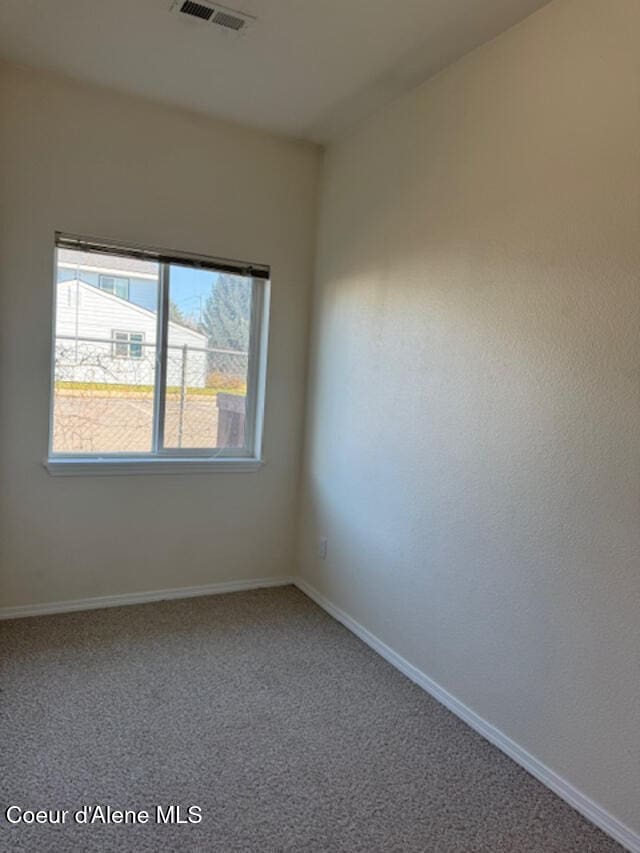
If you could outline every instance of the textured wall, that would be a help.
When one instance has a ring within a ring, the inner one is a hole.
[[[621,819],[639,831],[640,605],[640,281],[640,4],[635,0],[564,0],[552,4],[385,110],[329,150],[323,191],[300,547],[301,572],[313,585],[441,685]],[[317,559],[317,539],[329,538],[327,561]]]
[[[314,237],[314,214],[319,157],[318,150],[92,87],[87,87],[5,65],[0,67],[0,184],[1,194],[0,261],[1,293],[0,327],[0,605],[25,604],[291,573],[294,500],[298,471],[309,291]],[[42,466],[47,451],[53,270],[53,238],[55,229],[271,264],[273,275],[270,348],[265,421],[265,467],[258,473],[120,477],[51,478]]]

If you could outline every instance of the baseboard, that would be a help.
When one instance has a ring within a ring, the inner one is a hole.
[[[640,853],[640,835],[628,827],[536,758],[494,726],[482,718],[421,671],[406,660],[323,595],[305,580],[297,577],[292,580],[298,588],[338,621],[351,631],[391,664],[480,734],[506,754],[590,821],[633,853]]]
[[[293,578],[286,576],[279,577],[261,578],[221,582],[204,585],[142,592],[29,605],[23,605],[0,608],[0,620],[46,615],[145,603],[166,600],[196,597],[288,585],[293,584]]]

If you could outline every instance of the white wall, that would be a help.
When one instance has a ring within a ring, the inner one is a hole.
[[[314,148],[129,97],[3,64],[0,68],[0,544],[0,604],[9,606],[291,573],[294,506],[299,457],[308,302],[314,235],[314,214],[319,155]],[[54,230],[270,264],[273,274],[271,328],[265,428],[265,467],[257,473],[174,476],[51,478],[42,466],[47,450]]]
[[[323,193],[299,559],[305,579],[408,660],[624,822],[639,831],[640,627],[640,85],[638,0],[562,0],[549,6],[368,121],[328,151]],[[317,559],[317,539],[327,535],[327,561]]]

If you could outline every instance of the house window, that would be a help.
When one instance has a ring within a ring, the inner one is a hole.
[[[140,332],[113,331],[112,336],[113,343],[112,350],[112,356],[119,358],[126,358],[141,359],[143,355],[144,334]]]
[[[109,275],[99,274],[99,285],[100,289],[124,299],[129,300],[129,280],[128,278]]]
[[[119,246],[58,234],[55,242],[67,264],[74,253],[97,270],[113,268],[115,259],[144,261],[154,298],[145,300],[145,305],[111,297],[125,293],[117,283],[129,280],[99,273],[100,288],[77,279],[56,282],[51,408],[51,422],[48,470],[54,474],[156,471],[249,470],[261,465],[262,421],[266,360],[269,284],[269,267],[179,253]]]

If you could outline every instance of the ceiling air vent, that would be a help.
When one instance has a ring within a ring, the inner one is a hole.
[[[239,31],[245,26],[245,21],[242,17],[223,11],[218,11],[213,19],[213,23],[227,28],[232,30]]]
[[[209,0],[173,0],[170,7],[170,11],[189,17],[201,23],[213,24],[218,32],[223,33],[228,36],[232,35],[237,37],[243,34],[256,19],[247,13],[223,6]]]
[[[180,12],[188,15],[208,21],[214,13],[214,10],[197,2],[192,2],[192,0],[186,0],[180,7]]]

